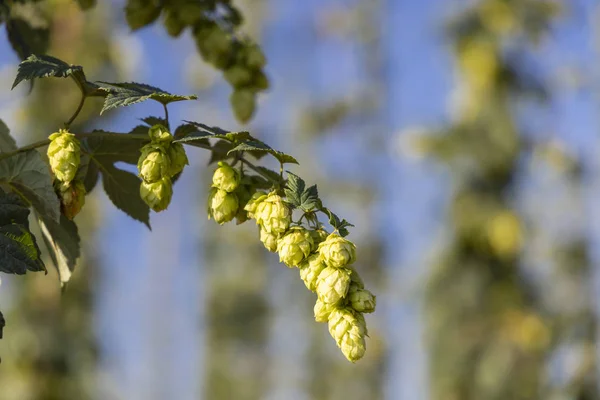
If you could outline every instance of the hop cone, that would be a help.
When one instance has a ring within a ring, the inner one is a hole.
[[[279,254],[280,261],[287,265],[289,267],[294,267],[299,265],[310,253],[314,243],[312,238],[306,229],[299,227],[293,227],[277,242],[277,250]]]
[[[319,298],[324,302],[330,304],[337,304],[347,295],[349,288],[351,279],[350,277],[351,271],[343,268],[339,268],[325,267],[319,275],[317,281],[317,286],[316,291]]]
[[[322,302],[319,298],[317,300],[314,307],[314,317],[316,322],[328,322],[331,312],[337,308],[333,305]]]
[[[291,222],[291,211],[280,196],[275,194],[271,194],[257,205],[255,215],[257,224],[261,225],[266,232],[277,234],[283,234],[288,229]]]
[[[140,196],[145,203],[156,212],[164,211],[168,206],[171,200],[173,191],[172,190],[172,183],[170,178],[164,178],[158,181],[150,183],[143,181],[140,187]]]
[[[276,252],[277,250],[277,245],[279,237],[278,235],[271,233],[267,232],[261,228],[259,228],[260,234],[260,239],[261,241],[267,249],[271,252]]]
[[[335,309],[330,313],[328,323],[329,331],[344,355],[350,362],[355,362],[364,356],[366,349],[365,337],[367,333],[366,323],[362,314],[356,312],[350,309]]]
[[[243,209],[247,211],[248,218],[255,218],[255,213],[258,206],[261,202],[267,198],[267,194],[261,191],[256,191],[251,197]]]
[[[355,284],[357,288],[362,289],[364,289],[364,283],[357,270],[352,266],[347,266],[346,268],[351,271],[351,283]]]
[[[57,189],[61,204],[61,211],[68,219],[72,220],[80,211],[85,203],[86,190],[84,185],[80,180],[76,180],[69,183],[59,182]]]
[[[145,182],[150,183],[157,182],[164,178],[170,178],[171,162],[169,157],[163,147],[154,143],[150,143],[142,147],[140,156],[137,164],[139,175]]]
[[[167,128],[160,124],[156,124],[149,129],[148,134],[152,142],[157,143],[169,144],[173,140],[173,136],[169,132]]]
[[[341,268],[353,263],[356,259],[356,251],[355,253],[356,246],[351,242],[334,233],[333,233],[317,247],[325,263],[330,267],[337,268]]]
[[[239,205],[237,195],[233,193],[229,193],[224,190],[214,188],[209,192],[208,203],[208,210],[209,208],[208,217],[209,219],[213,218],[217,223],[221,225],[232,220],[237,213]]]
[[[317,281],[319,275],[325,267],[325,265],[322,260],[319,254],[311,254],[307,259],[300,267],[300,276],[303,281],[308,289],[315,292],[317,288]]]
[[[235,169],[230,166],[224,162],[218,162],[219,167],[215,171],[213,175],[213,187],[223,190],[230,193],[234,191],[238,186],[240,182],[240,173]]]
[[[352,308],[356,311],[364,313],[371,313],[375,311],[376,305],[376,296],[369,291],[364,289],[359,288],[357,284],[351,283],[348,295],[348,301]]]
[[[48,147],[47,152],[51,168],[57,179],[63,182],[68,183],[74,179],[78,168],[80,164],[80,144],[77,138],[66,130],[62,129],[58,132],[54,133],[49,136],[51,142]]]
[[[168,149],[168,155],[170,162],[169,176],[172,177],[183,171],[184,167],[190,163],[188,159],[184,148],[181,143],[171,143]]]
[[[329,234],[323,229],[317,229],[315,230],[310,230],[309,232],[312,238],[313,238],[314,246],[313,251],[317,250],[318,246],[321,242],[325,241]]]

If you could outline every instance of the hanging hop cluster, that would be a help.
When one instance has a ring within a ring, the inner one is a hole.
[[[173,138],[168,129],[161,125],[155,125],[149,129],[148,134],[150,138],[150,142],[141,148],[137,166],[142,182],[140,186],[140,196],[145,203],[156,212],[164,211],[168,206],[172,197],[172,178],[183,171],[184,167],[189,163],[183,146],[179,143],[173,142]]]
[[[356,249],[354,244],[337,233],[328,234],[320,225],[312,230],[292,222],[292,210],[286,199],[274,191],[269,193],[254,190],[251,195],[240,201],[241,180],[240,172],[222,161],[213,176],[213,186],[208,199],[208,216],[220,224],[230,221],[244,209],[246,218],[254,219],[259,229],[259,239],[269,251],[278,253],[280,261],[290,268],[299,267],[300,275],[307,288],[317,294],[317,299],[314,309],[314,314],[316,322],[328,322],[330,333],[346,358],[353,363],[363,357],[366,347],[367,328],[363,314],[374,312],[376,305],[376,297],[369,291],[364,288],[364,283],[352,265],[356,260]]]
[[[71,133],[64,129],[63,128],[49,136],[50,142],[47,151],[50,166],[55,178],[54,185],[55,191],[60,200],[62,214],[69,219],[73,219],[81,210],[85,202],[86,189],[82,182],[76,178],[78,169],[80,165],[81,154],[81,148],[79,140]]]

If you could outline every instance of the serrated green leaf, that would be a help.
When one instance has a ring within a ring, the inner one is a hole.
[[[279,151],[275,150],[265,143],[255,139],[253,139],[248,141],[241,143],[231,150],[230,152],[248,151],[259,152],[265,152],[272,155],[282,164],[289,163],[299,164],[297,160],[292,156]]]
[[[222,135],[224,139],[226,134],[230,133],[231,132],[218,127],[213,127],[200,123],[197,122],[184,120],[185,123],[189,124],[198,128],[199,128],[198,131],[202,132],[206,132],[212,135]]]
[[[162,125],[166,127],[168,125],[167,121],[163,118],[159,117],[150,116],[145,118],[141,119],[148,127],[151,127],[158,124]],[[146,131],[148,131],[148,128],[146,128]]]
[[[100,136],[100,134],[105,134],[109,132],[95,130],[91,133],[99,133],[98,137],[87,137],[81,140],[82,148],[83,152],[89,155],[92,159],[101,164],[112,164],[116,162],[124,162],[129,164],[136,165],[140,154],[140,150],[143,145],[151,139],[135,139],[123,134],[123,137],[112,136],[114,137]]]
[[[132,129],[128,134],[141,135],[148,135],[149,127],[146,125],[138,125]]]
[[[67,64],[63,61],[53,57],[45,55],[30,55],[28,58],[20,63],[18,68],[18,72],[12,87],[13,90],[18,84],[24,80],[31,80],[36,78],[53,77],[66,77],[75,74],[83,75],[83,70],[81,66]]]
[[[180,126],[176,128],[174,135],[175,139],[183,138],[193,133],[199,132],[198,131],[198,129],[192,124],[187,123],[187,124],[180,125]]]
[[[54,191],[50,174],[47,166],[38,152],[33,149],[28,152],[17,154],[8,158],[0,159],[0,182],[8,185],[16,192],[26,199],[41,215],[46,216],[56,221],[60,219],[60,208],[59,201]]]
[[[96,186],[99,179],[100,175],[98,167],[95,163],[89,163],[86,168],[84,177],[80,180],[83,182],[86,192],[87,193],[91,193]]]
[[[187,127],[188,135],[185,137],[204,137],[218,139],[222,139],[227,140],[233,142],[239,142],[249,140],[255,140],[248,131],[233,132],[227,131],[217,127],[211,127],[201,123],[190,121],[183,121],[190,125],[197,128],[195,131],[191,131],[191,127]]]
[[[321,202],[318,196],[317,186],[315,185],[307,188],[304,180],[298,176],[288,171],[287,170],[288,175],[286,187],[284,188],[284,192],[289,203],[305,212],[311,212],[322,207]]]
[[[151,99],[159,102],[165,105],[172,102],[197,99],[196,95],[187,96],[175,95],[158,88],[149,85],[136,83],[121,83],[95,82],[99,85],[99,90],[106,93],[105,102],[100,114],[114,108],[127,106]]]
[[[137,176],[129,172],[116,168],[112,164],[102,166],[101,170],[104,190],[114,205],[131,217],[143,223],[150,228],[150,222],[149,220],[150,210],[148,206],[141,198],[139,192],[141,181]]]
[[[346,227],[351,227],[355,226],[344,219],[342,221],[338,216],[329,209],[325,207],[323,207],[319,210],[323,212],[329,217],[329,222],[332,227],[338,230],[339,234],[343,237],[347,236],[349,233]]]
[[[70,279],[80,255],[80,238],[76,224],[61,214],[60,224],[46,218],[39,218],[38,220],[43,237],[59,276],[60,281],[62,285],[66,284]]]
[[[231,142],[224,140],[218,140],[211,148],[211,156],[208,163],[209,165],[215,162],[221,161],[226,159],[230,156],[227,155],[233,146]]]
[[[10,131],[6,124],[0,119],[0,152],[8,152],[18,149],[14,138],[10,135]]]
[[[126,21],[132,30],[137,30],[154,22],[159,17],[162,10],[162,1],[156,0],[128,0],[125,10]]]

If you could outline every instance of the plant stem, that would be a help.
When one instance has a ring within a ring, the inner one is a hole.
[[[167,129],[171,130],[170,129],[169,118],[169,114],[167,104],[163,103],[162,102],[165,114],[165,119],[167,127]]]
[[[68,129],[73,121],[74,121],[79,114],[82,109],[86,99],[86,95],[82,92],[82,96],[78,106],[76,110],[72,116],[65,124],[65,129]]]
[[[245,164],[251,169],[268,180],[279,185],[281,184],[281,182],[273,179],[258,168],[255,165],[243,158],[240,158],[241,162]]]

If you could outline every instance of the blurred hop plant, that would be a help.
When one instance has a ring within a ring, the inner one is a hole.
[[[237,195],[234,193],[229,193],[224,190],[216,188],[212,188],[208,197],[208,219],[212,218],[220,225],[230,221],[234,218],[238,211],[239,204]]]
[[[138,166],[139,175],[145,182],[150,183],[157,182],[165,177],[169,177],[171,169],[171,161],[164,147],[155,143],[150,143],[142,147],[141,151],[141,155],[138,161]]]
[[[213,175],[213,187],[223,190],[229,193],[233,192],[238,186],[240,182],[241,177],[239,172],[228,164],[224,162],[218,162],[219,167],[215,171]]]
[[[66,217],[71,220],[80,212],[85,203],[86,190],[84,184],[78,180],[74,180],[68,183],[57,181],[54,184],[60,200],[61,210],[62,214]]]
[[[327,239],[318,246],[318,250],[327,266],[335,268],[340,268],[353,263],[356,259],[356,246],[351,242],[343,238],[336,233],[332,233]]]
[[[317,282],[319,275],[323,270],[326,267],[322,259],[319,254],[312,254],[301,264],[299,269],[301,278],[304,282],[306,286],[310,291],[315,292],[317,288]]]
[[[58,180],[67,183],[71,182],[75,177],[78,168],[80,164],[80,144],[78,139],[71,133],[64,129],[60,129],[59,131],[49,135],[50,143],[47,150],[47,154],[50,166],[52,171]]]
[[[365,338],[367,334],[367,328],[363,315],[351,309],[335,309],[330,313],[328,321],[329,331],[344,355],[350,362],[355,362],[364,356],[366,348]]]
[[[270,193],[265,199],[257,204],[255,214],[256,223],[260,225],[267,232],[275,234],[283,234],[289,228],[291,221],[291,211],[284,201],[283,198],[275,193]]]
[[[172,196],[172,181],[166,177],[158,181],[150,183],[143,181],[140,187],[140,195],[142,199],[150,208],[156,212],[164,211],[170,203]]]
[[[318,277],[316,290],[318,298],[322,301],[329,304],[338,304],[345,297],[349,290],[351,278],[350,279],[351,271],[344,268],[325,267]]]
[[[310,233],[305,229],[301,227],[292,227],[287,232],[277,243],[277,251],[279,255],[280,262],[282,262],[289,267],[297,267],[301,262],[307,258],[311,251],[314,243]]]
[[[271,252],[276,252],[277,250],[277,245],[279,236],[276,234],[271,233],[267,232],[261,228],[259,226],[260,236],[260,241],[264,244],[265,248]]]

